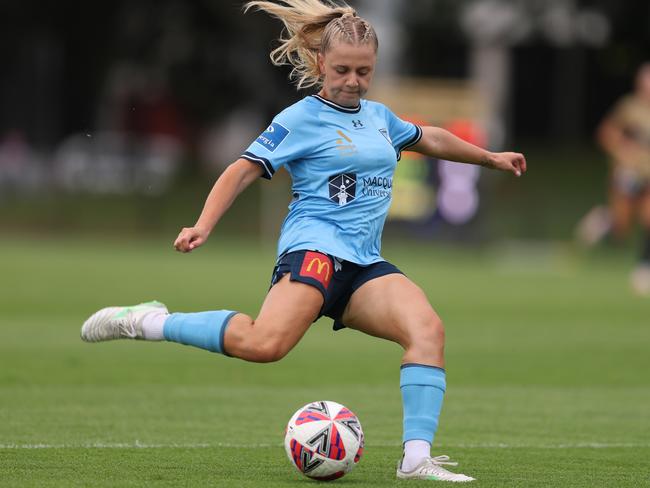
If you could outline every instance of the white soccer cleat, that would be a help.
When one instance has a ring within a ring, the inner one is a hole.
[[[646,297],[650,296],[650,265],[645,264],[641,264],[633,271],[630,277],[630,283],[634,292],[640,296]]]
[[[152,301],[133,306],[121,307],[110,307],[104,308],[95,313],[86,320],[81,329],[81,339],[87,342],[98,342],[124,338],[135,339],[143,339],[142,323],[144,316],[151,312],[168,313],[166,306],[160,302]]]
[[[611,230],[613,223],[613,219],[610,210],[605,206],[596,206],[589,211],[580,221],[577,226],[575,234],[579,242],[584,245],[589,247],[594,246],[603,240]]]
[[[439,481],[460,482],[469,482],[476,479],[465,475],[453,473],[442,467],[442,465],[446,465],[457,466],[459,463],[450,461],[448,456],[444,455],[441,456],[424,458],[412,471],[405,472],[401,470],[401,462],[398,463],[397,474],[397,479],[413,479]]]

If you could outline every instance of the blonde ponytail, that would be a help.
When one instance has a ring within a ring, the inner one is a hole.
[[[282,21],[284,25],[283,33],[279,39],[280,45],[269,54],[274,65],[289,64],[293,66],[290,78],[296,81],[298,89],[321,85],[321,77],[316,54],[326,52],[335,39],[352,44],[372,44],[376,51],[378,44],[377,36],[372,26],[365,20],[357,16],[356,11],[346,4],[339,5],[327,0],[291,0],[259,1],[247,2],[244,8],[246,13],[252,8],[266,12]]]

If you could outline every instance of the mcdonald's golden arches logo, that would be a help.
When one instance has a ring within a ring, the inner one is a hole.
[[[322,284],[327,289],[329,285],[333,270],[332,260],[327,255],[320,253],[311,251],[307,251],[305,254],[300,271],[300,276],[313,278]]]

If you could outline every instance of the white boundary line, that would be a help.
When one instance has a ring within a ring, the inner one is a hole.
[[[209,443],[191,443],[181,444],[171,443],[167,444],[161,443],[145,443],[136,441],[131,443],[104,443],[100,442],[73,444],[0,444],[0,449],[12,449],[16,450],[23,449],[161,449],[170,448],[193,449],[229,448],[255,449],[282,448],[283,444],[263,444]],[[450,449],[454,448],[461,449],[600,449],[623,448],[650,448],[650,443],[568,443],[535,445],[527,444],[487,443],[483,444],[453,444],[437,445],[435,449]],[[401,443],[390,442],[367,443],[365,447],[400,447]]]

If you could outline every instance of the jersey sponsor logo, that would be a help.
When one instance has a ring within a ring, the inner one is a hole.
[[[339,206],[343,206],[354,200],[356,196],[356,181],[357,177],[355,173],[343,173],[345,174],[334,175],[329,178],[329,195],[331,200],[339,204]]]
[[[391,139],[387,129],[386,128],[383,128],[379,129],[379,131],[387,140],[392,146],[392,139]]]
[[[286,138],[291,131],[277,122],[273,122],[256,140],[257,143],[261,145],[269,151],[274,152],[277,148]]]
[[[311,251],[307,251],[305,254],[300,271],[300,276],[312,278],[319,282],[327,289],[331,279],[333,270],[332,267],[332,263],[329,257],[320,253]],[[315,407],[314,410],[318,410]]]
[[[363,123],[361,120],[355,119],[357,120],[352,120],[352,122],[354,129],[361,129],[365,128]]]
[[[346,135],[343,131],[337,130],[336,132],[340,137],[335,140],[336,144],[337,144],[336,148],[339,150],[339,154],[343,156],[348,156],[356,153],[356,147],[353,143],[352,139]]]

